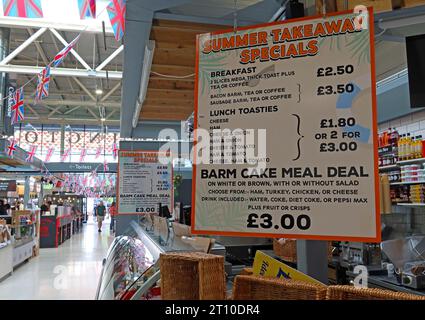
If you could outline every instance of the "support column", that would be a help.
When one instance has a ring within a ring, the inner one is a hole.
[[[61,129],[60,133],[61,131],[60,138],[61,139],[60,146],[60,156],[62,156],[64,152],[65,144],[65,127],[62,123],[61,128]]]
[[[124,61],[123,72],[124,76],[122,82],[122,103],[120,125],[120,138],[132,137],[132,120],[134,112],[136,108],[136,102],[138,98],[144,59],[145,47],[149,40],[154,11],[142,8],[139,3],[132,1],[128,1],[127,6],[126,32],[124,38]],[[136,15],[139,10],[140,15]],[[133,18],[129,16],[135,14]]]
[[[24,209],[26,209],[28,208],[28,204],[30,199],[30,177],[28,176],[26,177],[25,178],[24,195]]]
[[[0,105],[0,133],[7,135],[13,135],[13,129],[10,123],[10,116],[8,116],[8,99],[4,100],[2,99],[8,95],[8,75],[5,73],[0,73],[0,101],[2,101]],[[8,28],[0,28],[0,60],[2,60],[8,55],[9,51],[10,29]]]
[[[40,208],[43,203],[44,194],[43,183],[40,183],[41,186],[40,191],[38,195],[38,207]]]
[[[302,272],[318,280],[325,284],[329,283],[328,282],[328,241],[306,240],[297,240],[297,269]]]

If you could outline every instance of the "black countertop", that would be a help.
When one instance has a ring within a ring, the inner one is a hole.
[[[377,287],[391,290],[395,291],[425,296],[425,289],[417,290],[400,285],[397,280],[395,276],[390,277],[386,275],[368,275],[368,281],[370,287]],[[355,274],[351,271],[347,271],[347,276],[353,278],[357,276],[357,274]]]

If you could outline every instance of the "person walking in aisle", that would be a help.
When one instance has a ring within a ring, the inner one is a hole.
[[[6,216],[8,215],[7,210],[7,208],[4,200],[0,200],[0,216]]]
[[[113,201],[109,209],[110,217],[111,215],[110,231],[113,232],[115,231],[115,217],[117,213],[116,203],[114,202]]]
[[[106,213],[106,208],[103,203],[103,201],[100,201],[100,202],[96,209],[97,218],[98,226],[98,232],[101,232],[102,224],[104,220]]]

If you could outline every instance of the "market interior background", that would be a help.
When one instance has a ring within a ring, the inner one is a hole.
[[[102,199],[109,207],[116,198],[117,149],[138,150],[158,150],[166,141],[157,139],[161,129],[174,128],[179,135],[175,145],[191,140],[189,128],[193,125],[195,54],[196,34],[233,27],[237,16],[237,26],[247,26],[283,18],[277,14],[285,1],[271,0],[127,0],[125,35],[121,41],[116,41],[106,10],[107,0],[97,0],[99,16],[95,19],[80,19],[76,0],[42,0],[45,18],[29,19],[0,15],[0,88],[4,97],[10,87],[16,88],[26,83],[41,71],[63,47],[81,33],[78,43],[58,68],[52,68],[49,97],[41,101],[34,100],[35,81],[29,82],[24,89],[26,100],[25,119],[12,126],[6,121],[7,101],[3,101],[2,126],[3,137],[0,141],[0,195],[14,208],[18,200],[29,213],[14,220],[15,243],[0,249],[0,299],[93,299],[98,288],[103,259],[115,236],[125,233],[133,221],[138,222],[138,215],[116,216],[115,235],[109,228],[110,218],[106,219],[102,232],[98,233],[93,211],[94,205]],[[425,110],[410,108],[405,37],[420,34],[425,30],[425,4],[375,13],[375,39],[379,131],[391,128],[425,137]],[[414,232],[425,232],[425,222],[421,207],[393,206],[394,213],[385,217],[385,223],[397,225],[399,232],[404,235],[413,223]],[[191,205],[191,165],[188,153],[174,161],[174,175],[181,179],[175,199],[182,207]],[[243,260],[238,249],[247,246],[270,247],[271,241],[238,239],[229,252],[238,261]],[[53,216],[35,217],[31,210],[40,207],[45,199],[58,208]],[[304,0],[306,12],[310,15],[316,12],[316,1]],[[15,138],[16,150],[12,158],[6,151],[11,136]],[[26,161],[30,147],[38,145],[33,162]],[[82,193],[75,186],[82,182],[89,186],[89,193]],[[13,260],[11,267],[3,266],[6,257]],[[49,234],[44,243],[39,241],[42,233]],[[77,216],[70,213],[72,207],[82,213]],[[70,156],[62,158],[68,150]]]

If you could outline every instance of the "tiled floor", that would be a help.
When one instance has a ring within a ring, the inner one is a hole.
[[[27,263],[17,268],[11,276],[0,283],[0,299],[85,299],[90,300],[94,299],[102,266],[102,261],[105,256],[109,246],[113,239],[109,232],[109,224],[104,223],[103,232],[99,234],[92,217],[89,217],[89,222],[85,224],[82,232],[73,236],[59,247],[52,249],[41,249],[38,257],[30,259]]]

